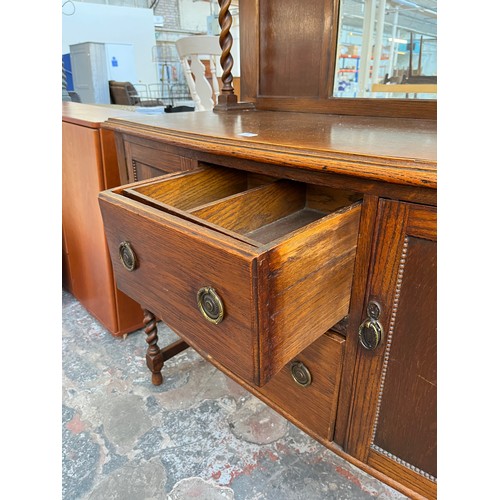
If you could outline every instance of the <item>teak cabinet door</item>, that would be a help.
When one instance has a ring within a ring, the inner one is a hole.
[[[435,208],[386,200],[382,200],[379,205],[372,258],[364,307],[364,319],[359,332],[351,414],[346,446],[349,453],[426,497],[434,497],[436,493],[436,398],[437,394],[436,329],[436,246],[437,217]],[[375,348],[380,333],[380,341]]]
[[[142,326],[143,313],[139,305],[116,288],[97,197],[100,191],[119,185],[118,173],[113,133],[64,121],[62,125],[62,212],[64,282],[70,291],[85,307],[94,316],[114,335],[122,335]]]

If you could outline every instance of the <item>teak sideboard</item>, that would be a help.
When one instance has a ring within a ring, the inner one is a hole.
[[[101,128],[102,123],[111,117],[126,116],[131,113],[123,110],[71,102],[62,102],[62,271],[63,287],[73,294],[88,311],[102,323],[111,334],[120,336],[137,329],[142,325],[142,311],[140,306],[116,287],[97,198],[98,192],[120,185],[120,179],[114,134],[110,131]]]
[[[148,363],[154,384],[161,384],[163,362],[190,345],[205,358],[331,450],[414,499],[436,497],[436,121],[423,119],[385,118],[256,110],[221,113],[207,112],[109,119],[102,128],[115,133],[122,186],[102,192],[99,199],[117,286],[144,307]],[[155,323],[163,319],[183,340],[162,348]]]

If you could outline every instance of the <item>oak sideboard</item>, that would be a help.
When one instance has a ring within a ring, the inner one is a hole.
[[[117,287],[143,306],[147,346],[146,359],[154,384],[161,384],[163,363],[189,345],[206,359],[332,451],[413,498],[436,497],[436,249],[437,225],[436,120],[255,110],[251,111],[207,112],[109,118],[101,127],[115,135],[121,185],[98,194]],[[162,346],[155,326],[161,319],[182,338],[171,346]]]

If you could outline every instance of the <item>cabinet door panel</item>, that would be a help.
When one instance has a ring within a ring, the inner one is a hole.
[[[98,203],[98,193],[106,188],[113,187],[119,183],[113,137],[99,129],[62,121],[62,205],[64,278],[69,290],[85,307],[94,316],[114,335],[121,335],[139,328],[142,324],[143,314],[140,305],[116,289],[101,216]]]
[[[404,268],[398,304],[397,313],[394,319],[392,341],[387,361],[383,388],[372,446],[390,453],[426,472],[436,477],[436,385],[437,381],[436,350],[436,289],[435,285],[436,259],[435,242],[408,236],[405,241],[406,261]]]
[[[383,200],[379,206],[365,312],[370,302],[375,302],[380,308],[379,322],[383,331],[381,343],[374,351],[368,350],[359,345],[357,352],[353,401],[346,448],[355,456],[427,496],[435,496],[436,460],[436,386],[437,382],[436,355],[436,213],[435,208]]]

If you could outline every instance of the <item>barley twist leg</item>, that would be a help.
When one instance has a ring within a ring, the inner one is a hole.
[[[158,340],[157,320],[154,314],[150,311],[146,309],[143,309],[144,315],[143,323],[145,328],[146,338],[148,345],[146,356],[146,362],[148,367],[152,373],[152,381],[153,385],[161,385],[163,381],[161,370],[164,363],[163,356],[160,349],[157,344]]]

